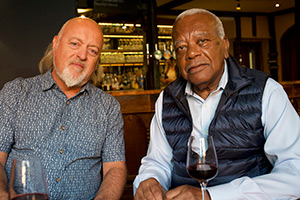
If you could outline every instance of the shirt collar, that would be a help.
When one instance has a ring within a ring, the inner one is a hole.
[[[56,83],[53,78],[52,75],[52,67],[51,69],[46,72],[46,73],[42,75],[43,79],[42,77],[42,90],[45,91],[52,89],[54,87],[60,88]],[[81,89],[76,96],[79,94],[85,92],[83,91],[87,91],[87,92],[89,95],[92,89],[90,84],[88,83],[86,83]]]
[[[55,85],[56,85],[55,81],[53,80],[51,72],[52,72],[52,67],[51,69],[46,72],[46,73],[42,75],[42,81],[41,85],[44,92],[45,91],[50,89]]]
[[[225,87],[228,81],[228,69],[226,60],[224,60],[225,65],[224,66],[224,71],[221,78],[219,82],[218,88],[215,90],[217,91],[221,89],[223,90]],[[185,94],[187,95],[191,95],[191,97],[194,93],[192,89],[191,83],[189,82],[187,82],[185,90]]]

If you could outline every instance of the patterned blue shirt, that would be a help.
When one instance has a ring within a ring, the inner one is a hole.
[[[50,193],[50,200],[56,200],[79,199],[86,200],[94,198],[101,184],[101,176],[100,172],[103,162],[125,161],[125,149],[123,135],[123,120],[118,101],[110,95],[95,87],[88,82],[77,95],[69,99],[65,95],[53,80],[50,69],[46,74],[24,79],[18,78],[6,84],[0,92],[0,150],[9,154],[5,168],[8,178],[9,178],[12,159],[25,154],[33,153],[41,159],[47,179],[48,186]]]

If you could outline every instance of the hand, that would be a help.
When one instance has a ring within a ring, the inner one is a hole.
[[[202,193],[200,188],[192,186],[187,185],[183,185],[169,191],[165,194],[165,196],[164,200],[186,200],[184,199],[193,200],[198,200],[202,198]],[[207,191],[205,191],[205,198],[206,200],[210,200],[210,197]]]
[[[166,191],[155,178],[150,178],[140,183],[135,195],[134,200],[163,200],[163,197]]]

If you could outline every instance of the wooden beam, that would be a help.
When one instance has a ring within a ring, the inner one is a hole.
[[[253,12],[245,12],[227,11],[221,11],[211,10],[209,11],[220,17],[234,17],[238,15],[238,16],[243,17],[262,16],[266,16],[273,15],[275,16],[279,15],[291,13],[295,13],[296,8],[292,8],[288,9],[271,13]],[[158,9],[157,12],[158,15],[174,15],[176,16],[185,10],[178,10]]]
[[[173,8],[181,5],[192,1],[193,0],[173,0],[169,2],[158,7],[156,8],[159,10],[171,10]]]

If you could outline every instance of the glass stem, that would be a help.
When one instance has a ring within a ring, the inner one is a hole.
[[[205,194],[207,182],[205,181],[201,182],[200,183],[202,194],[202,200],[205,200]]]

